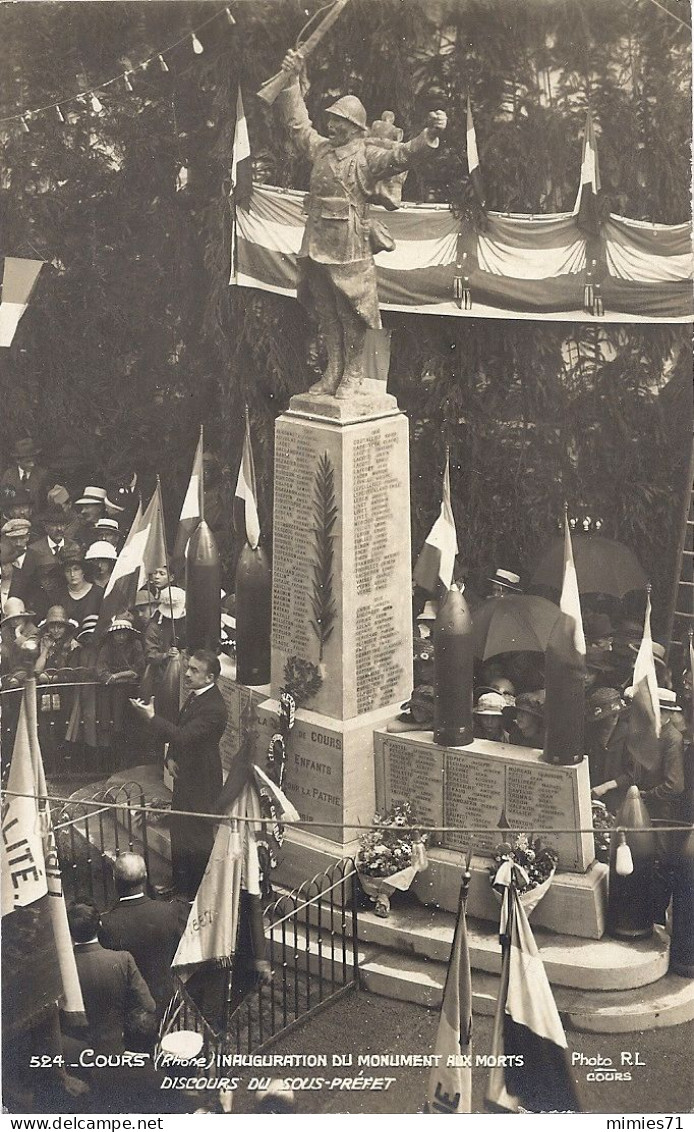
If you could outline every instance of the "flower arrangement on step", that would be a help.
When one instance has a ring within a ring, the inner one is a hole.
[[[525,911],[529,915],[548,891],[555,873],[559,857],[555,850],[545,845],[541,838],[519,832],[513,843],[507,841],[498,844],[494,852],[494,862],[489,870],[490,882],[497,897],[501,900],[504,888],[512,883],[518,892]]]
[[[409,888],[416,874],[427,867],[426,847],[427,835],[416,829],[416,818],[410,802],[394,806],[384,814],[376,813],[373,819],[373,828],[360,836],[360,847],[356,859],[356,866],[362,888],[375,904],[375,914],[381,917],[387,917],[390,910],[390,897],[396,890],[405,891]]]

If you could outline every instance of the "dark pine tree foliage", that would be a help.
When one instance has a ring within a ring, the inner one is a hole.
[[[265,542],[271,535],[273,421],[292,395],[316,377],[321,348],[311,324],[295,301],[229,286],[230,226],[228,190],[237,85],[243,88],[257,180],[304,189],[309,171],[292,153],[273,115],[253,94],[321,6],[317,0],[230,0],[236,26],[225,20],[223,3],[35,3],[0,7],[0,118],[88,90],[184,37],[166,56],[168,73],[154,63],[132,75],[132,93],[121,80],[98,92],[104,111],[95,115],[88,104],[64,107],[64,125],[52,109],[32,117],[27,134],[14,122],[0,124],[4,153],[0,182],[2,253],[44,257],[48,263],[12,348],[0,357],[0,443],[29,428],[51,453],[70,440],[83,449],[97,476],[136,469],[148,477],[161,470],[168,510],[179,507],[200,422],[232,488],[241,450],[244,402],[250,409]],[[483,224],[468,181],[465,151],[465,103],[471,97],[489,208],[512,212],[543,213],[571,209],[576,195],[586,106],[591,105],[597,133],[605,207],[628,216],[673,224],[690,219],[691,91],[690,7],[684,0],[495,0],[352,0],[309,64],[309,109],[317,122],[328,102],[348,91],[362,97],[371,120],[389,107],[408,137],[424,125],[428,109],[444,107],[450,125],[437,160],[407,178],[406,199],[449,201],[460,215]],[[679,507],[674,495],[688,439],[673,445],[672,399],[658,393],[671,380],[691,384],[690,328],[679,326],[590,326],[532,321],[472,321],[389,314],[385,322],[394,330],[390,385],[411,420],[413,549],[417,552],[438,510],[445,443],[451,446],[453,497],[463,564],[474,573],[499,563],[527,573],[542,542],[555,532],[564,497],[572,509],[604,519],[604,532],[632,545],[655,583],[655,615],[661,616],[668,594]],[[194,55],[187,33],[199,25],[204,54]]]

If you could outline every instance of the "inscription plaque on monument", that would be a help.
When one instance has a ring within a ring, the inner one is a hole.
[[[401,702],[411,691],[411,584],[409,526],[402,518],[410,513],[406,418],[398,413],[340,424],[325,419],[312,420],[289,413],[278,419],[276,430],[273,566],[272,693],[277,696],[285,685],[284,673],[287,660],[293,656],[317,666],[323,684],[310,703],[310,709],[343,721]]]
[[[384,777],[385,790],[382,805],[382,809],[389,810],[392,806],[408,801],[412,804],[417,820],[427,826],[440,825],[443,810],[444,774],[444,749],[426,748],[413,748],[393,737],[389,737],[383,740],[380,758],[386,760],[387,772]],[[439,844],[439,835],[431,835],[429,845]]]
[[[342,842],[342,830],[338,828],[343,819],[343,739],[341,735],[317,723],[297,717],[289,737],[282,788],[299,813],[301,822],[315,824],[315,833],[334,842]],[[257,711],[256,760],[264,767],[264,754],[267,750],[277,721],[276,701],[266,701]],[[321,826],[322,820],[333,825]]]
[[[583,873],[594,859],[593,835],[579,832],[550,832],[556,830],[584,829],[591,824],[590,793],[586,760],[578,766],[560,767],[542,763],[538,751],[475,739],[473,748],[456,749],[436,747],[431,740],[415,734],[396,737],[380,734],[376,737],[377,765],[377,806],[387,808],[395,801],[410,800],[423,824],[460,827],[440,837],[442,848],[465,852],[472,842],[475,854],[490,856],[509,829],[530,834],[542,830],[542,839],[559,853],[559,869]],[[437,765],[442,769],[437,779]]]

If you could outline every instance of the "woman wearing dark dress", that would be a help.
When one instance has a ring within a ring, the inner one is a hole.
[[[92,582],[90,566],[84,560],[84,552],[81,547],[72,547],[60,553],[60,564],[63,570],[65,583],[61,589],[58,602],[65,610],[67,616],[78,623],[77,636],[82,646],[79,661],[81,667],[88,671],[82,674],[95,680],[96,649],[92,642],[104,591]],[[96,690],[92,684],[86,684],[76,692],[66,736],[68,741],[83,742],[89,747],[107,746],[103,732],[97,732],[97,713]]]

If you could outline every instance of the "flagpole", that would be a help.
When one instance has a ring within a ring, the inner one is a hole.
[[[162,500],[160,476],[157,472],[156,479],[156,486],[163,538],[165,562],[169,583],[168,587],[169,593],[172,628],[172,633],[173,647],[178,648],[175,627],[175,620],[174,616],[170,566]]]

